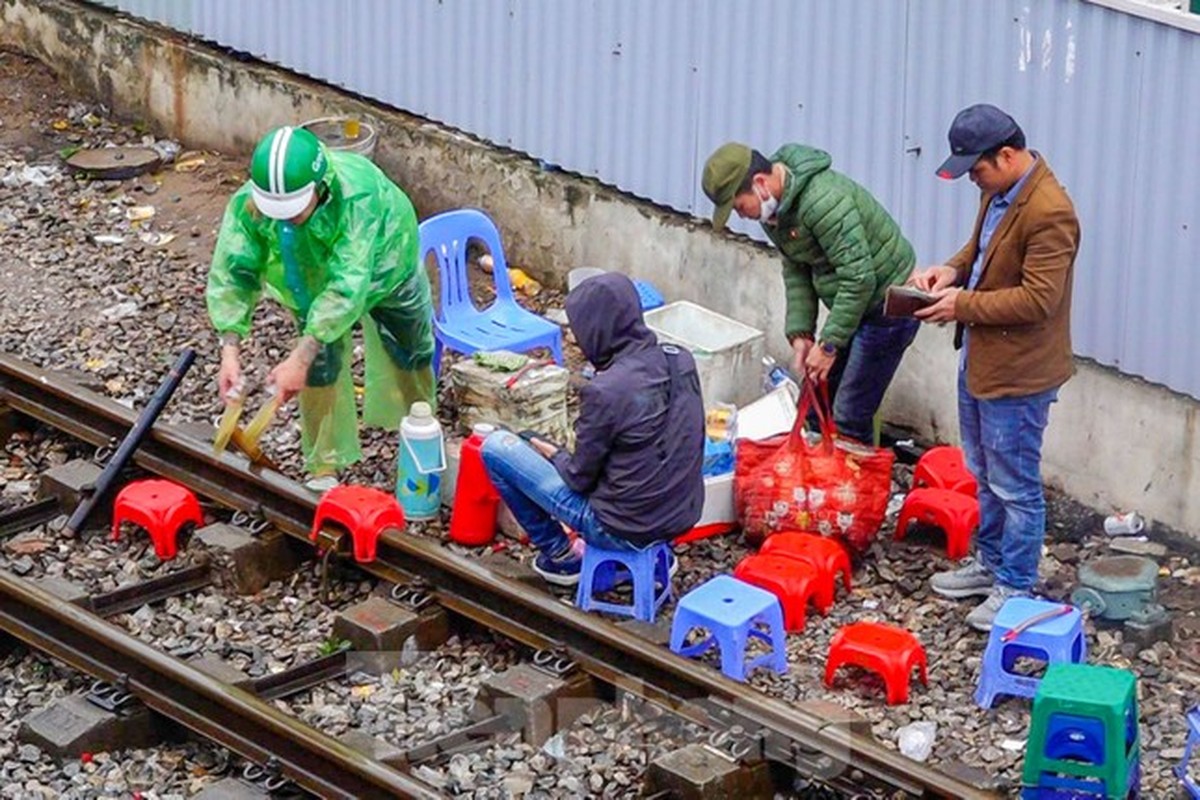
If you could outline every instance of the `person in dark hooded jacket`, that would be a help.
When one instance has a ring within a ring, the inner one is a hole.
[[[482,458],[491,480],[540,553],[533,566],[548,582],[569,586],[578,582],[582,556],[571,544],[560,523],[570,526],[586,543],[608,549],[637,549],[687,532],[700,518],[704,496],[702,465],[704,445],[704,414],[698,375],[691,353],[671,346],[660,346],[654,333],[644,323],[636,289],[628,276],[609,272],[584,282],[571,292],[565,303],[569,324],[582,351],[596,369],[595,377],[581,389],[580,415],[575,425],[574,453],[535,438],[529,443],[507,430],[491,434],[482,447]]]

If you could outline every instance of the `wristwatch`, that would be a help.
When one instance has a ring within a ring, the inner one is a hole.
[[[830,342],[822,341],[819,345],[822,352],[830,356],[835,356],[838,351],[838,347]]]

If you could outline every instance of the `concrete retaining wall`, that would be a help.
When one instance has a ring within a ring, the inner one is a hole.
[[[567,173],[542,171],[536,161],[394,110],[379,108],[333,89],[187,40],[171,32],[65,0],[0,0],[0,43],[44,60],[72,87],[193,146],[248,153],[261,133],[273,126],[334,114],[352,113],[369,116],[381,124],[376,160],[412,197],[422,217],[448,208],[479,205],[500,224],[510,260],[550,283],[561,283],[570,267],[586,265],[618,269],[656,283],[672,298],[692,300],[767,331],[769,349],[781,356],[787,347],[782,337],[783,295],[778,262],[770,250],[741,238],[715,234],[705,224]],[[1181,530],[1200,532],[1200,472],[1196,439],[1197,402],[1081,361],[1078,375],[1065,387],[1051,415],[1044,465],[1047,480],[1100,510],[1137,508],[1149,517]],[[926,328],[917,339],[889,395],[885,416],[931,439],[956,442],[955,363],[948,329]]]

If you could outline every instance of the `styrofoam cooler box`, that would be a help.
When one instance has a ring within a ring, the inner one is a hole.
[[[705,406],[720,402],[743,406],[760,395],[762,363],[765,352],[765,338],[762,331],[688,301],[677,301],[645,313],[646,324],[657,334],[660,341],[686,347],[696,360]]]
[[[701,517],[694,527],[700,527],[720,523],[731,523],[736,522],[733,487],[734,483],[734,472],[730,472],[719,475],[704,478],[705,494]]]

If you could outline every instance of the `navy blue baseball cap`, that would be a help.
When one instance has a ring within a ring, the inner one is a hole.
[[[936,175],[946,179],[956,179],[967,173],[982,154],[998,146],[1020,131],[1020,127],[1011,116],[993,105],[977,104],[961,110],[953,120],[948,136],[951,154],[938,169]]]

